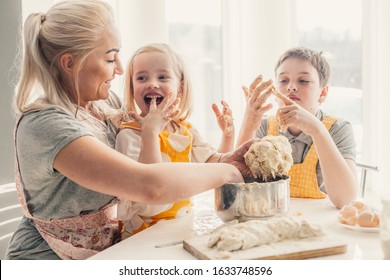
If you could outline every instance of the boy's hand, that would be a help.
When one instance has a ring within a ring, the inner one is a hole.
[[[226,102],[222,100],[221,103],[223,107],[221,112],[216,104],[212,104],[212,108],[216,117],[219,126],[223,133],[225,137],[234,137],[234,124],[233,120],[232,111],[229,107],[229,106]]]
[[[292,105],[296,103],[290,99],[286,96],[277,91],[273,86],[273,89],[272,94],[276,96],[281,103],[285,106]],[[280,110],[278,110],[276,114],[277,122],[279,123],[280,129],[283,133],[287,131],[288,126],[283,122],[282,121]],[[284,106],[279,106],[282,107]]]
[[[275,87],[272,87],[272,94],[273,94],[285,105],[290,105],[295,104],[295,102],[275,89]]]
[[[303,132],[308,135],[313,135],[318,130],[318,126],[321,122],[311,113],[284,95],[275,90],[274,89],[273,93],[285,106],[280,107],[277,112],[277,119],[280,126],[282,132],[286,132],[288,127],[295,127]]]
[[[249,88],[242,86],[247,103],[240,130],[237,141],[238,146],[239,145],[250,139],[254,138],[256,130],[260,127],[260,124],[264,114],[272,108],[272,103],[265,103],[272,93],[273,85],[272,79],[263,83],[263,77],[259,74],[251,84]]]
[[[272,104],[266,102],[270,96],[273,89],[272,80],[270,80],[263,82],[263,78],[260,74],[251,84],[249,88],[242,86],[247,103],[246,109],[244,117],[244,126],[253,128],[251,129],[256,130],[260,125],[261,120],[265,112],[269,111],[272,107]]]

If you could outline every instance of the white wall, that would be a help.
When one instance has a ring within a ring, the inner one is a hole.
[[[363,1],[364,5],[363,10],[365,11],[363,20],[364,24],[363,33],[364,33],[363,52],[363,80],[364,102],[364,120],[365,140],[363,144],[363,158],[368,162],[379,166],[380,172],[368,175],[372,177],[372,189],[382,195],[390,196],[390,185],[388,175],[390,172],[390,147],[389,143],[390,135],[390,119],[389,115],[390,95],[389,85],[390,69],[390,19],[388,15],[390,11],[390,1],[386,0],[376,0],[374,1]]]
[[[12,78],[15,72],[11,70],[16,53],[16,44],[19,20],[21,13],[21,1],[17,0],[2,0],[0,3],[0,62],[0,82],[1,86],[0,103],[0,129],[1,133],[0,140],[0,184],[9,183],[14,181],[13,165],[14,161],[13,146],[13,128],[15,120],[13,116],[11,105],[13,94]]]

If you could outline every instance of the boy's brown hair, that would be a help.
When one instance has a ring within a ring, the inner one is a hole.
[[[329,83],[331,74],[331,69],[328,61],[325,57],[322,51],[316,51],[312,49],[305,47],[300,46],[300,47],[291,48],[285,51],[279,58],[274,69],[276,75],[277,70],[284,61],[290,57],[294,57],[302,59],[310,62],[317,71],[318,72],[320,85],[322,87],[326,86]]]

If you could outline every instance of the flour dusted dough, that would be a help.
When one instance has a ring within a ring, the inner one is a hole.
[[[275,136],[269,135],[252,144],[244,156],[246,164],[247,164],[255,178],[262,178],[265,182],[287,174],[293,162],[291,145],[286,137],[281,135]]]
[[[219,251],[230,251],[243,250],[262,245],[281,241],[287,239],[301,239],[323,235],[323,231],[321,227],[317,225],[312,225],[305,220],[300,220],[289,217],[283,217],[266,220],[253,220],[225,227],[211,235],[208,244],[208,248],[217,247]]]

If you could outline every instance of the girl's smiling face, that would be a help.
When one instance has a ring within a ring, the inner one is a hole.
[[[329,86],[321,87],[320,84],[318,72],[310,62],[301,58],[293,57],[289,57],[281,64],[276,73],[276,89],[307,110],[315,114],[317,113],[320,104],[326,99],[328,88]]]
[[[177,97],[181,97],[182,93],[180,80],[175,73],[173,67],[172,62],[168,56],[162,52],[154,51],[156,52],[147,52],[139,54],[134,60],[133,65],[133,74],[131,78],[133,85],[134,99],[141,112],[141,116],[148,115],[151,99],[156,97],[157,107],[165,97],[170,93],[172,94],[170,103],[167,105],[171,105]]]

